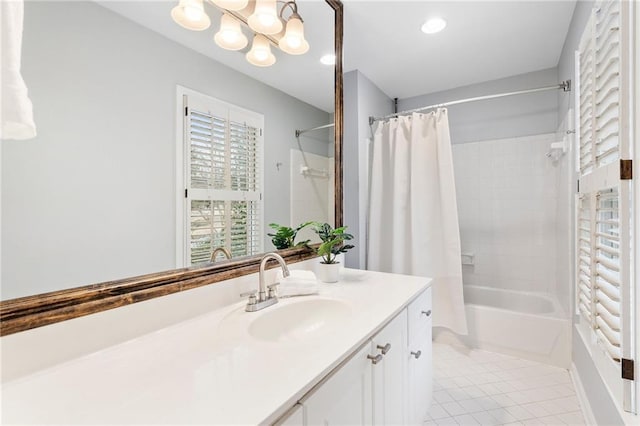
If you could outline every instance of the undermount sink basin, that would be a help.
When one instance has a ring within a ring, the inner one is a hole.
[[[277,304],[266,309],[266,312],[251,322],[249,326],[249,334],[258,339],[270,341],[285,341],[290,340],[295,341],[304,339],[333,330],[344,325],[352,311],[348,304],[334,299],[309,299],[283,305]]]

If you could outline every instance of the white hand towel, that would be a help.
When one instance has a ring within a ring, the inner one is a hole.
[[[2,51],[0,78],[0,96],[1,100],[0,113],[0,139],[28,139],[36,136],[36,130],[33,118],[33,108],[27,93],[27,88],[20,72],[24,7],[22,0],[14,1],[0,1],[0,38],[2,42]]]
[[[278,271],[277,277],[276,281],[280,283],[276,288],[278,297],[287,297],[308,295],[319,294],[319,285],[315,275],[312,271],[292,270],[289,277],[283,277],[282,272]]]

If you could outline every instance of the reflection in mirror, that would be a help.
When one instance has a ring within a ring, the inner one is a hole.
[[[21,70],[33,102],[38,136],[30,141],[2,141],[2,300],[209,262],[274,250],[266,224],[274,222],[293,226],[308,220],[329,221],[333,220],[333,133],[331,127],[297,135],[295,130],[316,128],[333,122],[333,67],[320,64],[320,57],[333,51],[333,9],[324,2],[301,2],[298,6],[310,47],[306,54],[293,56],[273,48],[277,61],[270,68],[258,68],[245,61],[246,49],[234,52],[219,48],[213,40],[222,12],[207,3],[206,10],[213,24],[206,32],[192,32],[178,26],[170,17],[176,1],[56,2],[26,0]],[[247,158],[255,160],[254,168],[248,169]]]

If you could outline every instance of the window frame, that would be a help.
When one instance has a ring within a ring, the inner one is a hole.
[[[259,187],[257,191],[259,195],[258,199],[246,199],[246,201],[257,201],[259,205],[258,221],[260,229],[260,235],[257,252],[252,254],[258,254],[264,252],[264,239],[261,235],[265,229],[264,212],[264,115],[260,113],[244,108],[201,92],[177,84],[176,89],[176,141],[175,145],[176,211],[176,268],[195,266],[190,264],[190,254],[188,237],[190,233],[190,204],[192,197],[186,193],[190,179],[190,167],[187,163],[189,156],[189,145],[187,120],[186,99],[190,97],[197,98],[202,101],[210,102],[218,108],[227,109],[240,116],[250,117],[252,121],[260,129],[258,144],[258,176]],[[241,192],[228,189],[217,189],[216,193],[229,195],[224,201],[241,201],[245,199]]]

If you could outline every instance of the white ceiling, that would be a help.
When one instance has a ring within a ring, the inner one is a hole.
[[[557,66],[576,0],[502,1],[422,1],[344,0],[345,23],[344,36],[344,71],[359,69],[390,97],[405,98]],[[96,0],[103,6],[194,50],[328,112],[333,112],[333,69],[319,64],[319,57],[333,51],[333,13],[323,0],[297,0],[311,48],[305,55],[291,56],[276,50],[277,63],[268,69],[251,66],[244,58],[244,52],[232,52],[221,49],[212,40],[219,24],[219,11],[209,4],[206,9],[212,20],[211,28],[202,32],[185,31],[170,19],[170,10],[177,4],[178,0],[136,1]],[[442,16],[449,23],[443,32],[433,35],[422,34],[419,27],[431,16]]]
[[[519,1],[368,1],[346,0],[344,5],[345,15],[344,60],[345,71],[359,69],[390,97],[405,98],[548,68],[557,66],[576,2],[572,1]],[[443,17],[449,23],[442,32],[430,36],[419,30],[428,17]]]

